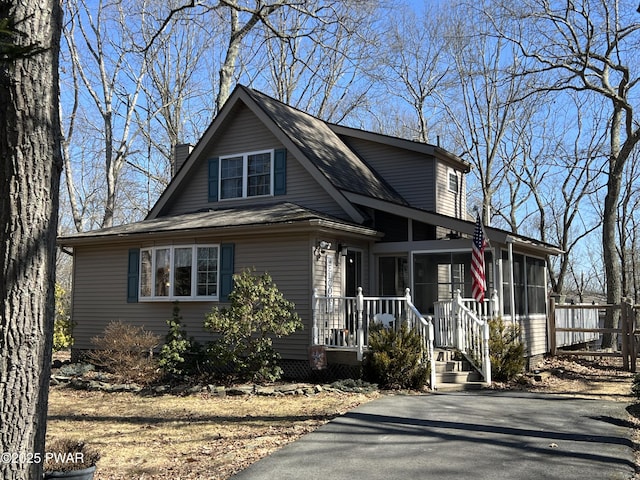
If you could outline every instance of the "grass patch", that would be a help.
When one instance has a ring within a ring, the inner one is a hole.
[[[82,391],[60,388],[52,388],[49,399],[48,442],[63,436],[85,441],[101,453],[95,480],[146,479],[226,479],[261,458],[360,404],[375,398],[376,394],[324,392],[311,397],[297,396],[271,397],[252,396],[219,398],[200,395],[181,397],[170,396],[148,397],[127,393],[110,393]]]

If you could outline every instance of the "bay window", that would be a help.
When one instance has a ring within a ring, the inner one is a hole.
[[[218,298],[219,272],[219,245],[181,245],[179,246],[165,246],[140,249],[140,267],[139,296],[140,300],[174,300],[214,299]]]

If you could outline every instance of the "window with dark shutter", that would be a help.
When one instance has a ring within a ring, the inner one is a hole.
[[[208,202],[217,202],[219,197],[218,190],[219,168],[219,158],[210,158],[208,164]]]
[[[286,173],[287,157],[287,153],[286,149],[279,149],[274,151],[274,195],[282,195],[286,194]]]
[[[138,302],[139,261],[140,255],[140,248],[129,249],[128,258],[128,271],[127,294],[127,303],[134,303]]]

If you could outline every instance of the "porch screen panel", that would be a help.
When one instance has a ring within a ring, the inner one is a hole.
[[[528,309],[530,314],[546,313],[546,270],[545,261],[540,259],[528,257],[526,259]]]
[[[544,260],[519,254],[513,254],[513,277],[515,305],[515,314],[520,315],[542,313],[546,313],[546,264]],[[509,268],[504,269],[503,297],[504,301],[504,310],[506,314],[511,314],[509,286],[510,282]],[[505,265],[508,265],[508,253],[504,250],[502,256]]]
[[[417,308],[423,313],[433,313],[434,303],[439,300],[451,299],[451,290],[448,281],[443,280],[449,278],[449,270],[450,254],[415,254],[413,267],[414,283],[413,287],[414,293],[414,302]]]
[[[515,310],[517,314],[522,315],[526,313],[525,281],[524,255],[513,254],[513,263],[515,298]]]
[[[378,280],[379,288],[379,292],[381,296],[403,296],[405,289],[409,286],[408,271],[408,261],[406,257],[402,256],[391,256],[387,257],[380,257],[378,261],[378,270],[379,276]]]
[[[437,301],[443,301],[450,300],[458,289],[464,298],[471,298],[471,277],[470,273],[471,259],[471,251],[467,252],[435,253],[421,253],[413,255],[413,282],[414,302],[420,311],[424,313],[433,313],[434,309],[433,305]],[[493,288],[493,265],[491,252],[485,251],[485,274],[488,292]]]

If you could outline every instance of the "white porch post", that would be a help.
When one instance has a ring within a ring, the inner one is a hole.
[[[312,311],[312,345],[319,345],[319,334],[317,313],[319,300],[318,297],[318,289],[314,288],[313,292]]]
[[[483,368],[483,374],[486,384],[491,385],[492,381],[491,374],[491,362],[489,348],[489,343],[490,329],[488,320],[485,320],[483,327],[483,360],[482,364]]]
[[[499,315],[500,310],[498,293],[496,289],[492,290],[491,303],[490,317],[493,318],[498,317]]]
[[[460,313],[460,307],[462,303],[461,290],[457,289],[454,295],[452,312],[454,316],[455,320],[456,330],[456,348],[463,352],[465,351],[464,346],[464,332],[462,326],[462,316]]]
[[[358,361],[362,361],[363,358],[364,340],[363,317],[364,303],[362,287],[358,287],[357,290],[356,304],[357,312],[357,343],[358,347],[357,356]]]

